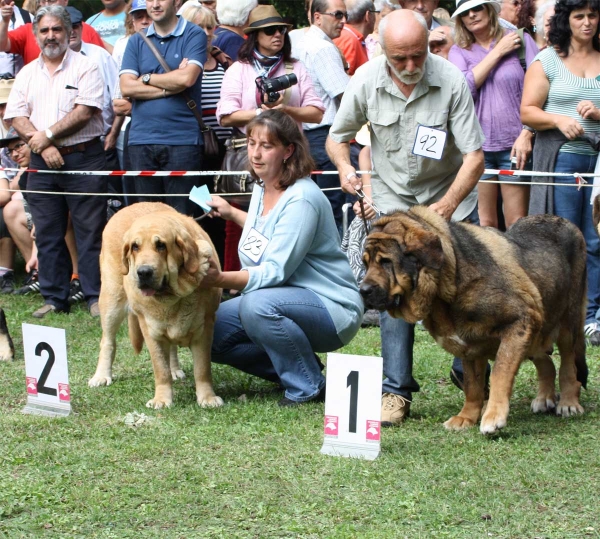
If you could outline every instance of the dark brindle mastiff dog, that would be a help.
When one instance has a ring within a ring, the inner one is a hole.
[[[556,409],[556,415],[567,416],[584,412],[579,400],[581,384],[585,387],[587,374],[584,329],[586,298],[586,248],[583,236],[575,226],[560,217],[539,215],[520,219],[504,234],[496,230],[463,223],[449,223],[427,207],[415,207],[407,212],[400,211],[379,219],[368,236],[364,256],[367,272],[360,290],[367,307],[387,311],[391,316],[401,317],[411,324],[423,319],[424,326],[445,350],[463,359],[465,403],[460,413],[445,422],[445,428],[458,430],[473,426],[480,417],[484,402],[484,382],[487,359],[494,359],[489,400],[479,428],[483,434],[495,433],[506,425],[514,379],[522,360],[532,358],[538,371],[539,391],[531,406],[534,413]],[[556,405],[555,380],[556,371],[548,353],[556,342],[562,359],[559,373],[560,399]]]

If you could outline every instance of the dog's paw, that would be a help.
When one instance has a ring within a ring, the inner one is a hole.
[[[220,397],[215,395],[203,397],[198,397],[197,401],[199,406],[203,408],[212,407],[219,407],[224,405],[224,401]]]
[[[102,375],[96,374],[87,382],[89,387],[109,386],[112,382],[112,378],[110,374],[106,374]]]
[[[471,419],[458,415],[450,418],[443,424],[446,429],[451,430],[464,430],[473,427],[475,424]]]
[[[553,411],[556,409],[556,403],[554,399],[549,397],[536,397],[531,404],[531,409],[533,413],[545,413]]]
[[[172,404],[172,400],[154,398],[150,400],[146,403],[146,407],[149,408],[160,409],[166,407],[170,407]]]
[[[564,417],[567,417],[584,413],[584,408],[576,401],[569,402],[565,400],[561,399],[558,404],[556,408],[556,415]]]
[[[488,417],[488,418],[484,415],[481,421],[480,428],[480,433],[487,435],[494,434],[506,426],[507,422],[506,417],[497,416],[495,417]]]
[[[174,369],[176,370],[171,370],[172,379],[173,381],[182,380],[186,378],[186,376],[183,370],[179,369]]]

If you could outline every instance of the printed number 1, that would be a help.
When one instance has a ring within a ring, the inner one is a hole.
[[[55,361],[55,353],[51,346],[45,342],[39,342],[35,349],[35,356],[41,357],[44,351],[48,353],[48,358],[40,376],[37,389],[39,393],[41,393],[52,396],[57,396],[57,389],[45,386],[47,380]]]
[[[350,398],[349,421],[349,432],[353,433],[357,433],[357,405],[358,395],[359,371],[351,371],[347,378],[347,387],[350,387]]]

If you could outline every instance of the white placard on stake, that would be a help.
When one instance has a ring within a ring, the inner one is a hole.
[[[361,356],[329,353],[327,357],[327,380],[324,426],[324,442],[320,452],[328,455],[352,457],[373,460],[379,455],[381,432],[381,401],[383,362],[382,357]]]
[[[27,404],[22,411],[22,413],[51,416],[68,416],[71,411],[66,342],[66,334],[64,329],[27,324],[22,324],[26,376]]]

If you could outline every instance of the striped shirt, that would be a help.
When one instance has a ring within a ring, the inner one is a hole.
[[[306,67],[314,85],[315,92],[322,99],[326,111],[320,124],[302,124],[305,130],[315,129],[319,127],[332,125],[339,105],[335,97],[343,93],[350,79],[345,72],[341,54],[330,38],[319,28],[311,25],[304,38],[296,49],[292,51],[293,56],[302,62]]]
[[[211,70],[207,70],[203,72],[202,85],[202,100],[201,104],[203,121],[214,130],[218,138],[223,141],[232,135],[232,129],[220,126],[217,120],[216,113],[217,104],[220,98],[222,83],[225,71],[222,65],[217,62],[216,68]]]
[[[577,112],[577,107],[580,101],[589,100],[593,102],[596,107],[600,107],[600,80],[593,78],[582,78],[574,75],[568,70],[557,53],[552,47],[548,47],[539,53],[533,61],[539,60],[550,84],[547,100],[543,108],[544,112],[567,116],[576,120],[580,123],[586,133],[600,133],[600,122],[595,120],[582,118]],[[597,153],[588,142],[579,141],[565,143],[559,151],[564,152],[587,155],[596,155]]]
[[[52,126],[71,112],[76,105],[83,105],[102,110],[104,103],[104,83],[97,65],[90,59],[68,48],[60,65],[51,76],[41,56],[25,66],[16,77],[6,108],[5,119],[20,117],[27,117],[37,130],[43,130]],[[103,131],[103,116],[99,113],[93,115],[89,122],[81,129],[75,133],[55,141],[56,146],[69,146],[90,140],[101,135]]]

